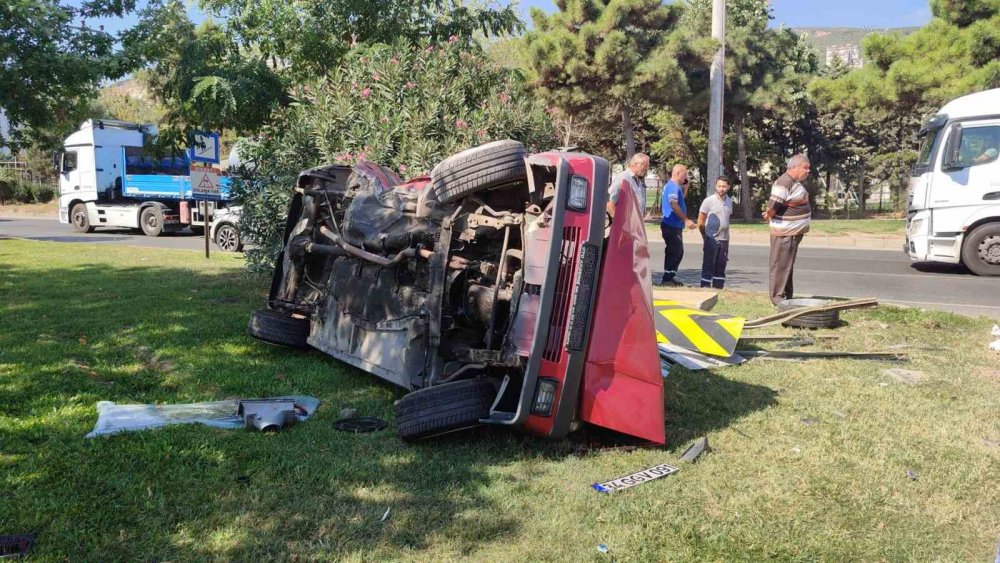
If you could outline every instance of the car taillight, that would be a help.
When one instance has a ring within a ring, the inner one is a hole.
[[[587,206],[587,201],[588,183],[587,179],[581,176],[575,175],[571,177],[569,196],[567,200],[567,207],[574,210],[581,211],[585,210]]]
[[[538,382],[531,414],[542,416],[550,416],[551,414],[554,401],[556,388],[558,383],[555,379],[542,378]]]

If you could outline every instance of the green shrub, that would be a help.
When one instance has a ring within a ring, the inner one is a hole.
[[[268,272],[279,249],[287,206],[297,173],[304,168],[335,162],[352,164],[365,159],[397,169],[403,178],[426,174],[441,159],[463,149],[499,139],[516,139],[533,149],[548,148],[558,142],[546,108],[528,94],[521,76],[515,71],[500,67],[479,51],[470,52],[463,42],[453,40],[443,44],[413,44],[361,46],[348,53],[339,67],[327,76],[293,89],[295,102],[272,115],[272,123],[255,139],[239,144],[242,161],[253,164],[234,173],[234,193],[242,207],[241,230],[259,246],[246,254],[251,270]]]
[[[50,203],[56,196],[57,191],[55,187],[51,185],[42,183],[34,183],[30,185],[30,190],[32,197],[32,202],[37,203]]]

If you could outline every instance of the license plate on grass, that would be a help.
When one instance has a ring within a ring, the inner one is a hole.
[[[661,464],[650,468],[630,475],[619,477],[603,483],[595,483],[591,486],[599,492],[608,493],[632,487],[658,478],[667,476],[677,472],[679,468],[666,464]]]

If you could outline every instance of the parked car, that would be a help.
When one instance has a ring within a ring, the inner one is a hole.
[[[429,176],[404,182],[387,168],[366,162],[351,167],[337,164],[305,170],[299,175],[285,230],[285,244],[272,280],[268,308],[252,313],[248,334],[269,343],[315,348],[410,391],[395,404],[397,434],[403,439],[414,440],[484,424],[512,427],[536,435],[559,438],[586,422],[657,443],[665,441],[662,383],[652,314],[651,281],[645,230],[631,190],[623,190],[612,215],[607,208],[610,167],[604,158],[577,152],[546,152],[527,156],[520,142],[500,141],[463,151],[441,162]]]

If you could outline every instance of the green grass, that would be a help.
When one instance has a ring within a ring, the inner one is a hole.
[[[402,392],[318,353],[299,353],[252,343],[243,333],[249,311],[264,304],[266,282],[243,278],[241,259],[221,254],[206,262],[198,253],[4,240],[0,242],[0,534],[37,532],[37,560],[497,560],[931,560],[982,561],[992,558],[1000,528],[1000,422],[997,415],[1000,369],[986,346],[991,320],[891,308],[846,313],[840,341],[822,346],[860,350],[908,344],[912,360],[906,367],[927,372],[925,384],[902,384],[880,373],[891,364],[859,361],[757,362],[713,372],[673,371],[665,382],[668,442],[666,448],[602,449],[590,430],[556,443],[490,429],[414,446],[403,444],[389,431],[351,436],[331,429],[341,407],[392,420],[392,403]],[[312,420],[274,435],[194,426],[168,428],[88,440],[82,437],[94,426],[96,401],[173,403],[298,393],[316,396],[325,402]],[[707,434],[713,451],[675,475],[609,496],[593,492],[589,484],[678,459],[688,442]],[[716,310],[755,316],[770,310],[762,296],[725,292]],[[610,546],[607,556],[596,552],[600,542]]]

